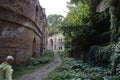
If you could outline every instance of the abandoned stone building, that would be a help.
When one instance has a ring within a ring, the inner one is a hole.
[[[7,55],[11,55],[14,56],[15,60],[15,63],[18,64],[29,62],[32,59],[30,58],[35,58],[41,56],[46,49],[47,47],[47,33],[48,29],[47,24],[45,12],[45,9],[41,7],[40,3],[39,5],[39,0],[0,0],[0,62],[4,60],[4,59]]]
[[[53,35],[48,37],[48,50],[64,50],[65,49],[64,46],[64,42],[63,44],[64,40],[64,37],[62,33],[57,33],[59,34],[53,34]]]

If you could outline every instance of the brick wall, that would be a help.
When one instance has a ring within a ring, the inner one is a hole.
[[[18,64],[30,62],[31,58],[35,58],[38,57],[43,54],[43,53],[46,48],[45,46],[47,45],[47,27],[46,16],[44,12],[44,10],[40,5],[38,0],[0,0],[0,61],[2,62],[7,55],[13,55],[15,59],[15,63]],[[44,41],[44,45],[43,43]]]

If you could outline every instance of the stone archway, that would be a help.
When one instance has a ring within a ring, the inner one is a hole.
[[[59,38],[58,41],[59,51],[61,48],[61,38]]]
[[[53,50],[53,41],[54,40],[50,39],[50,49]]]
[[[57,46],[57,40],[55,36],[54,47],[55,51],[57,48],[56,44]]]

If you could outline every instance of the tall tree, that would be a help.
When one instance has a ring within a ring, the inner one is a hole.
[[[76,57],[84,56],[85,51],[87,51],[87,46],[88,48],[91,43],[91,40],[89,39],[91,35],[92,32],[90,30],[88,26],[90,25],[89,22],[91,15],[89,4],[89,1],[88,0],[85,2],[81,1],[77,4],[76,5],[72,4],[70,4],[68,5],[69,11],[68,15],[67,16],[64,20],[62,28],[63,31],[65,36],[65,47],[67,52],[69,56]]]
[[[49,27],[49,35],[51,35],[55,33],[59,33],[61,31],[59,29],[61,25],[61,23],[64,17],[61,15],[54,14],[52,15],[48,15],[47,19]]]
[[[64,17],[61,15],[54,14],[52,15],[52,13],[50,16],[49,14],[47,18],[49,26],[52,27],[59,27],[61,23],[61,21],[62,21]]]

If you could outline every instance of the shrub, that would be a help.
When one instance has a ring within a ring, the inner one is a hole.
[[[109,73],[109,69],[105,69],[100,67],[94,67],[86,63],[83,63],[83,61],[77,60],[70,58],[68,58],[64,57],[63,59],[63,63],[60,68],[59,68],[53,72],[52,73],[51,75],[50,73],[50,80],[103,80],[103,77],[107,75]]]
[[[92,46],[89,51],[89,62],[95,64],[95,65],[99,65],[105,67],[109,65],[110,65],[111,60],[110,62],[111,55],[114,51],[114,46],[113,45],[109,45],[107,46],[103,46],[105,47],[99,46]]]

